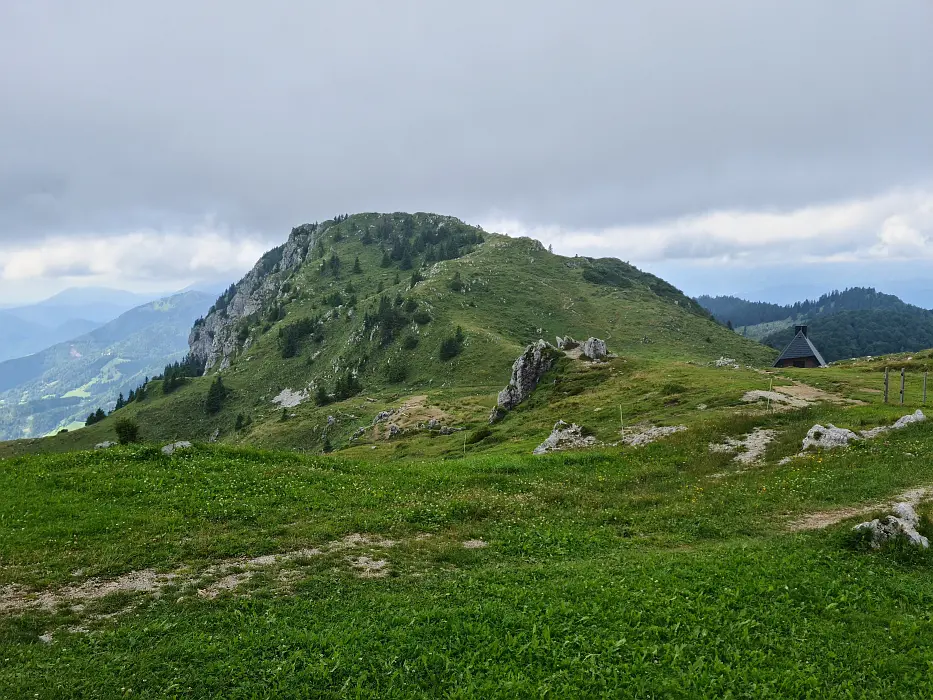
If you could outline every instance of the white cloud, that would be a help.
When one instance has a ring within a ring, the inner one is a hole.
[[[731,210],[715,211],[642,225],[625,225],[593,230],[577,230],[554,225],[534,225],[508,218],[495,218],[483,223],[487,230],[534,237],[566,254],[582,253],[601,256],[612,256],[639,263],[679,260],[703,264],[722,264],[746,266],[772,265],[787,262],[852,262],[881,259],[890,261],[928,259],[933,260],[933,187],[890,191],[875,197],[816,205],[789,211],[751,211]]]
[[[16,248],[0,249],[0,298],[11,303],[48,296],[71,286],[105,286],[145,292],[175,290],[199,281],[235,280],[254,265],[258,258],[275,243],[255,234],[243,234],[209,222],[186,230],[157,231],[145,230],[103,236],[55,237],[28,245],[21,241]]]

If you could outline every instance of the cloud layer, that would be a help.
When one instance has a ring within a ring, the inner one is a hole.
[[[905,255],[928,246],[923,221],[909,201],[903,211],[878,201],[907,196],[933,179],[933,92],[926,87],[933,72],[933,6],[925,0],[879,3],[872,0],[726,0],[649,2],[493,0],[446,4],[428,0],[349,0],[337,3],[229,0],[166,0],[156,3],[35,0],[0,4],[0,260],[6,285],[38,283],[35,275],[102,276],[104,250],[89,263],[82,251],[99,245],[148,249],[154,265],[174,264],[159,246],[175,245],[169,235],[205,237],[198,227],[207,215],[254,240],[282,241],[292,225],[356,211],[437,211],[480,222],[496,218],[584,233],[580,243],[632,258],[757,259],[801,239],[815,256]],[[236,268],[242,238],[220,232],[211,254]],[[842,247],[845,226],[827,220],[828,212],[857,221],[857,246]]]
[[[551,244],[560,252],[620,257],[638,263],[665,261],[687,261],[704,264],[756,266],[761,267],[790,262],[795,263],[933,260],[933,188],[897,190],[875,197],[810,206],[787,211],[758,211],[724,210],[666,220],[650,224],[575,230],[558,225],[530,226],[516,220],[493,219],[486,222],[486,228],[514,235],[527,235]]]

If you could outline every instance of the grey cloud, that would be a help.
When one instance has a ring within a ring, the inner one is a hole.
[[[429,0],[324,3],[166,0],[159,3],[36,1],[0,4],[0,203],[0,237],[10,239],[186,225],[210,214],[233,227],[283,235],[295,223],[361,210],[437,210],[476,220],[495,212],[532,222],[595,227],[677,216],[713,208],[795,207],[814,201],[855,197],[933,177],[932,6],[923,0],[892,3],[816,1],[600,2],[504,2],[440,3]]]

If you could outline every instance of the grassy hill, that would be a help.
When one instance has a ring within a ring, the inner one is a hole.
[[[142,382],[147,375],[153,375],[169,362],[185,356],[187,335],[191,322],[209,306],[210,297],[200,292],[186,292],[132,309],[91,332],[29,356],[0,363],[0,437],[41,436],[62,427],[79,428],[89,413],[98,407],[111,408],[119,393],[126,393]]]
[[[513,361],[528,343],[561,335],[602,337],[620,358],[602,368],[583,368],[565,361],[565,370],[582,375],[575,390],[620,415],[615,393],[643,394],[666,384],[669,362],[707,364],[724,355],[746,364],[767,364],[774,352],[739,337],[709,320],[703,309],[662,280],[614,259],[569,258],[551,254],[534,240],[508,238],[469,227],[455,219],[428,214],[362,215],[295,229],[287,244],[265,255],[250,274],[220,298],[209,315],[194,325],[190,349],[213,367],[167,394],[161,381],[151,382],[146,399],[118,412],[139,421],[146,440],[207,439],[215,435],[221,442],[321,450],[327,441],[334,448],[348,448],[360,426],[368,430],[351,445],[356,451],[385,443],[369,425],[378,411],[405,406],[411,427],[437,413],[454,427],[472,430],[484,426],[497,393],[508,380]],[[113,437],[111,419],[40,446],[44,449],[86,447]],[[219,373],[227,393],[219,411],[210,414],[205,407],[208,388]],[[551,403],[529,423],[546,433],[561,405]],[[284,391],[305,392],[308,400],[287,410],[272,401]],[[432,453],[454,450],[461,441],[450,436],[416,447]],[[463,334],[454,357],[441,360],[440,345],[456,336],[458,327]],[[351,372],[360,391],[343,399],[333,393]],[[319,389],[329,394],[327,406],[314,405]],[[621,412],[637,420],[640,410],[632,403]],[[606,413],[606,430],[618,423]],[[415,434],[404,443],[420,442]]]

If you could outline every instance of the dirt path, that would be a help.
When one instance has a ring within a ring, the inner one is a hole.
[[[898,502],[907,502],[914,506],[933,496],[933,487],[918,487],[904,492],[887,501],[824,511],[808,514],[797,519],[789,524],[788,530],[795,532],[823,529],[849,518],[887,508]]]

